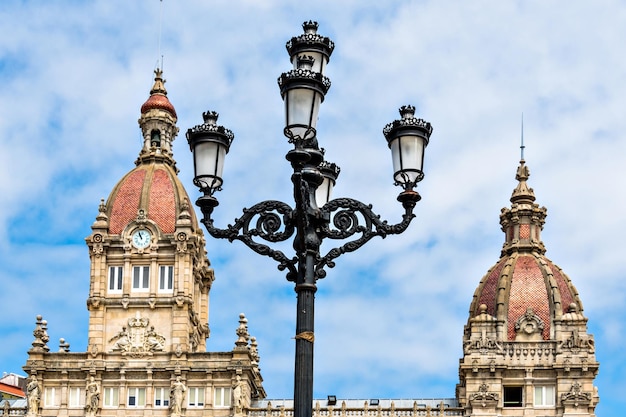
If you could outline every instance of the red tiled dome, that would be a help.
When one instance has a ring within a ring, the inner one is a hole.
[[[561,269],[544,256],[536,253],[515,253],[499,260],[482,279],[474,295],[473,301],[470,307],[470,317],[475,317],[481,313],[480,306],[485,304],[487,313],[506,323],[506,332],[508,340],[515,340],[515,323],[530,308],[544,323],[542,335],[543,340],[550,340],[552,320],[568,312],[569,306],[573,303],[582,311],[582,305],[570,280]]]
[[[183,204],[188,204],[189,198],[183,186],[172,167],[168,164],[158,163],[140,165],[124,176],[115,187],[110,195],[106,205],[109,209],[109,234],[121,234],[128,223],[136,219],[140,209],[144,210],[147,219],[154,221],[163,233],[174,233],[177,219]],[[197,225],[194,212],[190,210],[193,228]]]

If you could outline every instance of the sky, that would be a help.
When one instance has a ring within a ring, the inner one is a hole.
[[[290,147],[283,135],[284,113],[276,78],[291,68],[284,42],[301,33],[304,20],[318,20],[320,33],[337,43],[326,73],[333,83],[319,114],[318,139],[328,159],[342,168],[333,196],[357,198],[390,222],[399,222],[402,212],[392,178],[391,156],[381,129],[399,116],[398,107],[409,103],[434,129],[425,157],[425,177],[418,188],[423,198],[416,208],[417,217],[403,235],[374,239],[357,252],[345,254],[319,283],[316,301],[315,398],[449,398],[455,395],[463,330],[472,296],[481,278],[499,258],[504,237],[499,224],[500,208],[509,206],[519,160],[522,113],[526,161],[538,203],[549,209],[542,237],[549,258],[567,273],[580,293],[601,366],[596,382],[601,399],[596,415],[619,415],[626,405],[626,282],[623,269],[626,228],[625,166],[626,96],[626,2],[614,0],[556,2],[550,1],[357,0],[304,2],[283,0],[109,0],[48,2],[5,0],[0,3],[0,241],[0,371],[22,373],[38,313],[48,321],[51,350],[63,336],[75,351],[85,351],[88,322],[89,257],[84,238],[89,235],[101,200],[133,165],[142,144],[137,120],[153,82],[153,69],[162,65],[169,97],[177,112],[180,133],[173,147],[180,177],[193,199],[199,195],[192,183],[194,166],[183,132],[201,122],[204,110],[220,112],[219,123],[236,133],[224,170],[224,187],[214,217],[217,225],[227,226],[245,208],[268,198],[291,202],[290,167],[284,156]],[[241,244],[207,238],[207,249],[216,277],[210,296],[210,351],[230,351],[234,346],[239,313],[246,313],[250,333],[258,339],[264,385],[269,398],[292,398],[295,302],[293,287],[271,259],[258,256]]]

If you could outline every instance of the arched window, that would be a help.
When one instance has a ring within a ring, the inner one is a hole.
[[[162,146],[161,145],[161,135],[159,130],[154,129],[154,130],[151,131],[151,146],[158,147]]]

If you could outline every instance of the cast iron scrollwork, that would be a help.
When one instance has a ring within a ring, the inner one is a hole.
[[[398,224],[390,224],[372,211],[372,206],[350,198],[340,198],[328,201],[318,213],[319,218],[317,232],[319,240],[327,238],[335,240],[345,240],[357,235],[356,238],[330,250],[323,256],[318,256],[315,265],[315,275],[317,280],[326,277],[325,267],[333,268],[336,264],[334,260],[343,254],[355,251],[376,236],[384,238],[388,235],[399,234],[405,231],[415,215],[408,208]],[[293,280],[297,274],[298,257],[289,258],[281,251],[272,249],[267,245],[256,241],[257,238],[273,243],[286,241],[294,235],[296,228],[294,220],[294,210],[288,205],[279,201],[272,200],[262,202],[243,210],[243,215],[230,224],[225,229],[217,228],[213,225],[213,219],[207,215],[203,221],[209,233],[216,238],[224,238],[231,241],[239,240],[260,255],[268,256],[277,261],[279,271],[287,270],[287,280]]]
[[[251,207],[243,209],[243,215],[235,220],[234,224],[229,224],[226,229],[217,228],[213,226],[213,219],[206,215],[203,221],[208,231],[214,238],[224,238],[230,241],[239,240],[259,254],[270,257],[279,262],[278,269],[282,271],[288,269],[289,275],[296,274],[296,259],[290,259],[281,251],[272,249],[267,245],[257,242],[253,238],[259,238],[269,242],[281,242],[287,240],[294,234],[295,228],[291,220],[293,211],[290,206],[280,201],[271,200],[258,203]]]
[[[403,233],[415,216],[411,210],[407,210],[400,223],[391,225],[386,220],[381,220],[379,215],[373,212],[372,206],[350,198],[340,198],[332,200],[325,204],[321,210],[323,218],[327,219],[320,231],[321,237],[337,240],[347,239],[355,235],[360,235],[356,239],[349,241],[338,247],[332,249],[325,255],[319,258],[316,264],[315,271],[316,277],[320,279],[326,277],[325,265],[332,269],[335,265],[334,259],[345,253],[355,251],[377,235],[385,239],[386,235]]]

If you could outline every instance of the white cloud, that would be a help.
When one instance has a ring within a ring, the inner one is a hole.
[[[380,130],[397,116],[397,107],[411,102],[434,127],[415,221],[404,235],[373,240],[358,252],[345,255],[319,284],[315,392],[378,397],[453,396],[463,326],[473,291],[483,274],[497,261],[503,237],[498,224],[499,209],[509,204],[519,152],[520,116],[523,111],[527,159],[538,203],[549,207],[543,238],[550,258],[565,270],[579,290],[595,336],[601,363],[599,414],[616,414],[624,405],[615,393],[625,389],[619,370],[623,368],[621,324],[625,317],[621,248],[626,229],[623,171],[626,143],[622,138],[626,64],[619,41],[626,37],[626,7],[617,1],[573,2],[564,7],[547,2],[512,2],[396,1],[392,2],[326,1],[305,5],[288,1],[128,2],[105,0],[78,5],[73,2],[3,4],[0,24],[5,30],[0,42],[0,194],[0,253],[3,313],[14,320],[0,325],[0,340],[7,349],[0,360],[2,371],[19,371],[30,343],[36,313],[48,318],[52,342],[66,336],[75,351],[84,349],[87,319],[88,254],[83,242],[96,215],[99,198],[106,197],[117,180],[132,167],[139,148],[138,109],[147,97],[158,56],[158,7],[163,6],[162,49],[169,96],[179,115],[180,134],[174,147],[181,177],[193,198],[191,157],[183,134],[209,109],[220,112],[220,121],[237,136],[226,161],[225,184],[215,218],[223,226],[260,199],[291,199],[286,140],[282,137],[283,109],[275,78],[290,67],[283,43],[301,32],[300,21],[316,19],[337,44],[327,72],[334,83],[320,112],[319,137],[328,157],[342,166],[336,196],[350,196],[372,204],[382,216],[395,223],[402,213],[391,178],[390,153]],[[259,343],[266,389],[271,397],[291,397],[295,292],[272,261],[259,258],[241,245],[209,240],[208,249],[217,277],[211,294],[211,349],[231,350],[239,312],[245,312]],[[396,385],[381,384],[381,375],[398,380]]]

